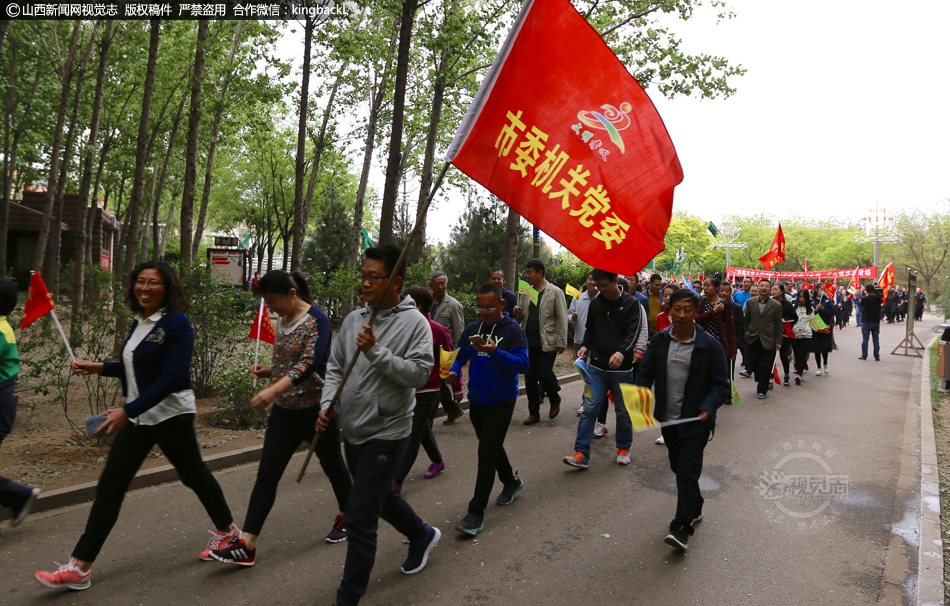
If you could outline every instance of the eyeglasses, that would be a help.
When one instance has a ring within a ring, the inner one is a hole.
[[[480,306],[476,306],[476,311],[480,313],[493,313],[497,308],[497,306],[486,306],[484,307]]]
[[[358,283],[362,285],[363,283],[368,282],[372,285],[374,285],[381,280],[388,279],[391,275],[377,276],[367,276],[361,274],[357,276]]]
[[[161,286],[165,283],[159,281],[151,280],[146,280],[140,279],[135,282],[136,286],[145,287],[145,286],[154,287]]]
[[[601,291],[603,291],[607,289],[614,283],[610,282],[604,284],[599,283],[595,283],[596,288]]]

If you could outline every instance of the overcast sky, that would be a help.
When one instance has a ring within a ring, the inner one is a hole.
[[[674,208],[718,223],[725,215],[773,214],[779,219],[790,216],[860,218],[875,204],[897,210],[903,207],[932,207],[950,196],[950,34],[950,0],[925,0],[904,4],[874,0],[827,0],[821,1],[732,0],[727,4],[738,16],[717,24],[714,8],[702,6],[688,23],[669,18],[668,23],[682,39],[685,52],[721,55],[749,71],[732,82],[738,93],[728,99],[702,100],[692,97],[662,98],[656,90],[647,89],[667,125],[686,176],[674,195]],[[459,196],[441,196],[429,219],[429,238],[446,241],[464,206]],[[386,159],[377,148],[371,184],[381,193]],[[358,169],[362,151],[353,164]]]

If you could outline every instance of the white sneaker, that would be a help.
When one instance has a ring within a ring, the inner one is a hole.
[[[579,416],[583,413],[584,407],[583,403],[577,410],[577,416]]]
[[[830,374],[830,370],[827,365],[826,365],[824,369],[824,373],[825,375],[829,375]]]
[[[608,429],[606,425],[601,423],[599,422],[595,422],[595,426],[593,434],[594,438],[599,438],[604,436],[608,434]]]
[[[626,465],[630,464],[631,460],[627,449],[619,449],[618,452],[617,461],[616,461],[618,465]]]
[[[655,440],[655,444],[660,445],[665,445],[665,441],[663,436],[662,435]]]
[[[816,376],[822,376],[822,370],[820,367],[816,372]]]

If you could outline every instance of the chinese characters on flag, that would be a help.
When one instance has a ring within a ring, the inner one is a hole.
[[[772,244],[768,252],[758,259],[767,270],[771,270],[774,265],[785,261],[786,244],[781,224],[779,224],[777,231]]]
[[[567,0],[528,0],[467,113],[448,151],[447,159],[591,266],[629,275],[643,268],[663,247],[671,215],[674,187],[684,179],[680,163],[662,120],[645,92],[597,33]]]

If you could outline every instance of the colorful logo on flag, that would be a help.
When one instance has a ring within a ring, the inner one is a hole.
[[[592,128],[605,130],[609,133],[611,140],[615,143],[622,153],[626,153],[624,143],[618,131],[626,129],[631,124],[631,120],[627,114],[632,110],[632,105],[627,102],[623,102],[618,110],[615,106],[607,104],[601,106],[603,113],[596,111],[589,112],[583,111],[578,112],[577,117],[583,124]]]
[[[459,349],[456,349],[450,352],[445,350],[444,348],[440,346],[440,357],[439,376],[443,379],[447,378],[454,363],[458,355]]]
[[[654,400],[652,391],[648,388],[630,384],[620,384],[624,405],[632,422],[634,433],[650,429],[655,429],[661,427],[654,416]]]

